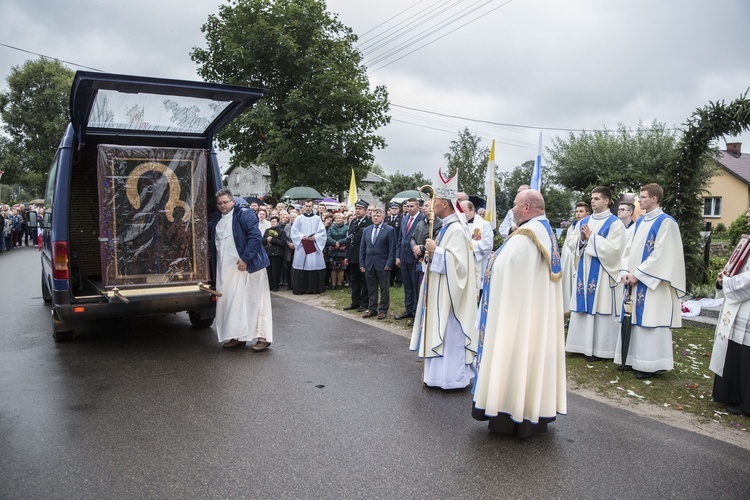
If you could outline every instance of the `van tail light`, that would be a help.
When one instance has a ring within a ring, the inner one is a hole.
[[[69,279],[68,262],[68,246],[66,241],[55,241],[52,245],[52,253],[53,275],[53,279],[65,280]]]

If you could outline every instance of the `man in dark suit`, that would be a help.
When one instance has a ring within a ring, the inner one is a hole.
[[[389,307],[389,284],[390,272],[394,266],[396,249],[396,233],[394,229],[384,222],[384,214],[382,208],[374,208],[372,218],[373,224],[364,230],[360,248],[360,270],[365,273],[369,295],[368,310],[362,317],[368,318],[376,315],[379,320],[386,318]],[[380,293],[380,300],[378,304],[378,289]]]
[[[356,309],[361,312],[367,310],[368,304],[368,296],[367,285],[364,272],[360,272],[360,246],[364,229],[372,224],[372,220],[367,215],[367,208],[369,204],[363,200],[358,200],[355,204],[355,217],[350,223],[347,235],[349,239],[347,258],[351,291],[351,304],[342,309],[347,310]]]
[[[396,255],[396,265],[400,267],[404,289],[405,311],[394,319],[412,318],[416,315],[417,296],[418,286],[416,272],[418,263],[410,245],[410,240],[413,232],[416,226],[424,217],[419,210],[419,201],[415,198],[409,198],[405,205],[405,214],[402,219],[401,223],[401,227]]]
[[[389,213],[384,221],[396,231],[397,242],[398,244],[398,236],[400,233],[401,221],[402,217],[400,204],[392,201],[389,207]],[[400,275],[400,269],[394,265],[390,277],[390,285],[393,286],[400,287],[402,283]]]

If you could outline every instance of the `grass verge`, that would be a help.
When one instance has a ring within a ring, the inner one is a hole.
[[[587,362],[582,355],[566,354],[568,378],[578,386],[611,398],[624,398],[637,403],[649,403],[682,412],[693,414],[703,420],[711,420],[741,431],[746,431],[750,424],[750,419],[746,416],[736,416],[727,414],[725,406],[714,402],[712,398],[713,374],[709,369],[710,358],[714,335],[714,329],[691,327],[684,327],[673,331],[674,370],[658,374],[651,379],[637,380],[634,372],[619,372],[616,364],[610,361]]]

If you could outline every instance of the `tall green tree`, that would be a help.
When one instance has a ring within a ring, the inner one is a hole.
[[[9,139],[1,144],[0,157],[2,165],[4,183],[17,183],[37,197],[44,192],[44,179],[56,152],[58,145],[69,119],[69,96],[74,73],[59,62],[43,58],[26,61],[21,67],[14,66],[6,79],[8,87],[6,91],[0,93],[0,116],[3,122],[2,127]]]
[[[219,136],[220,145],[233,151],[232,164],[243,165],[254,163],[266,164],[270,168],[273,193],[277,196],[293,185],[308,185],[328,194],[347,190],[352,167],[358,178],[363,177],[373,160],[373,149],[385,147],[384,139],[373,132],[389,122],[387,91],[382,85],[371,89],[361,55],[353,46],[358,37],[326,9],[325,2],[317,0],[232,0],[229,4],[220,6],[218,15],[211,15],[202,27],[207,47],[193,49],[191,57],[199,66],[199,74],[208,81],[265,88],[267,94],[254,108],[241,116]]]
[[[553,179],[557,183],[571,190],[582,193],[589,193],[595,186],[602,185],[610,187],[615,197],[624,192],[636,192],[640,186],[650,182],[665,183],[664,168],[670,164],[674,164],[678,153],[677,146],[678,139],[674,131],[667,129],[665,125],[654,121],[649,128],[640,123],[634,131],[619,124],[617,131],[602,130],[577,134],[571,133],[567,139],[557,137],[553,142],[553,146],[547,150],[550,161]]]
[[[490,151],[489,147],[480,147],[481,139],[465,127],[458,135],[456,140],[451,141],[448,152],[444,154],[449,178],[458,173],[458,185],[460,190],[472,194],[485,194],[484,184],[487,165]]]
[[[564,187],[546,181],[546,168],[543,173],[541,192],[545,200],[546,214],[553,227],[558,227],[561,222],[571,217],[574,195],[572,191]],[[529,183],[535,162],[533,160],[529,160],[502,176],[502,180],[497,190],[498,219],[501,220],[513,206],[517,191],[520,186]]]
[[[421,172],[409,175],[400,173],[398,170],[395,174],[385,176],[386,181],[374,185],[371,190],[372,194],[385,205],[399,192],[407,190],[416,190],[425,185],[431,185],[431,180],[425,178]]]

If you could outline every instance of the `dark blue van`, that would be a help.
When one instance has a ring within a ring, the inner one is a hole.
[[[208,327],[214,322],[216,293],[211,287],[207,223],[217,209],[214,193],[222,187],[221,175],[213,146],[214,135],[264,95],[261,89],[205,83],[78,71],[73,81],[70,100],[71,121],[65,132],[48,175],[43,230],[41,293],[45,302],[52,303],[53,335],[56,341],[72,340],[76,322],[100,318],[111,318],[187,311],[194,327]]]

